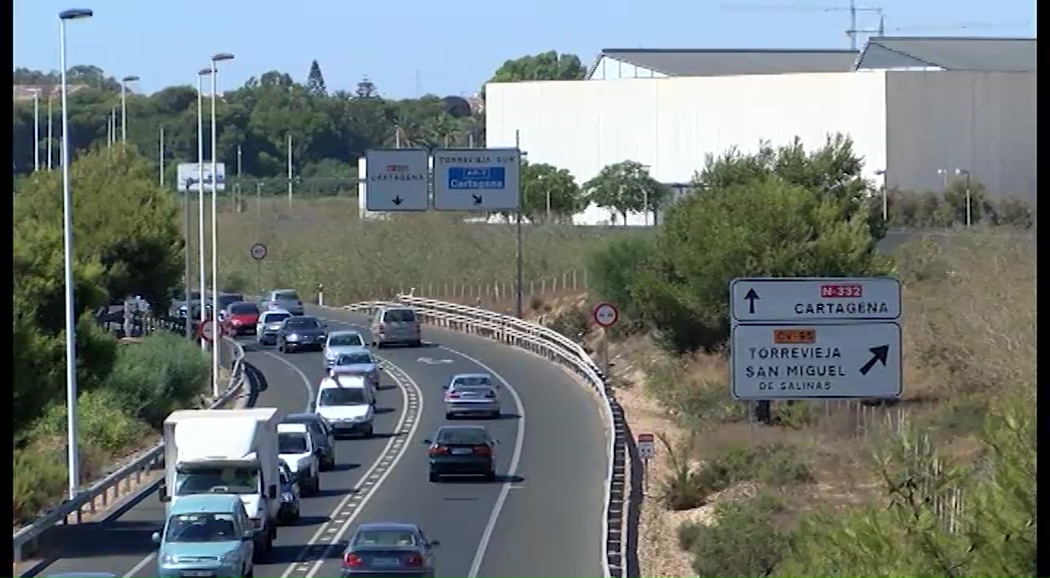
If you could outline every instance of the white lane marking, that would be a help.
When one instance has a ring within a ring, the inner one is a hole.
[[[316,394],[314,386],[312,382],[300,368],[283,357],[268,351],[259,351],[256,352],[268,356],[284,364],[293,370],[301,379],[305,387],[306,395],[306,403],[304,411],[309,412]]]
[[[124,573],[123,578],[129,578],[137,574],[141,570],[156,557],[156,553],[152,553],[146,557],[139,562],[130,570],[125,574]]]
[[[348,529],[406,453],[410,442],[414,437],[419,426],[418,416],[423,406],[422,391],[417,383],[401,368],[384,359],[391,377],[400,387],[404,403],[404,409],[391,437],[383,451],[368,471],[363,474],[355,488],[338,504],[329,517],[297,555],[296,560],[281,574],[281,578],[287,578],[293,575],[309,578],[314,577]]]
[[[503,483],[485,528],[483,532],[466,578],[477,578],[487,550],[503,507],[511,489],[518,489],[513,485],[520,462],[525,436],[525,408],[520,396],[514,387],[499,373],[486,364],[474,357],[451,348],[439,345],[438,348],[447,351],[464,359],[482,368],[499,381],[510,393],[515,404],[518,416],[516,441],[506,479]],[[340,320],[326,319],[330,322],[355,327],[361,327],[361,325]],[[311,578],[312,574],[306,577]]]

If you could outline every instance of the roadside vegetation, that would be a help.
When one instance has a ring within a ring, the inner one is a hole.
[[[153,335],[137,341],[119,342],[93,322],[92,311],[128,294],[140,295],[162,311],[166,310],[172,288],[180,284],[182,268],[182,239],[176,223],[177,205],[172,196],[156,186],[148,164],[132,152],[118,148],[82,155],[71,169],[74,186],[75,268],[78,328],[78,407],[81,484],[95,480],[121,459],[155,441],[153,434],[169,411],[198,402],[209,366],[197,347],[174,335]],[[13,507],[16,526],[61,501],[67,489],[64,300],[61,174],[57,169],[20,179],[14,193],[13,316],[14,383],[12,405],[14,478]]]
[[[613,331],[614,378],[634,432],[655,431],[660,441],[648,494],[643,504],[640,556],[644,576],[1035,576],[1035,487],[1036,305],[1034,236],[1025,231],[1035,221],[1028,208],[1014,202],[989,203],[975,186],[974,228],[907,242],[887,256],[874,248],[884,233],[880,199],[859,176],[861,165],[845,139],[831,139],[824,148],[808,152],[796,145],[710,159],[694,180],[695,193],[670,210],[654,236],[613,239],[588,257],[590,301],[609,300],[619,304],[621,319]],[[730,398],[727,368],[727,281],[738,276],[860,276],[897,275],[905,285],[905,397],[899,402],[735,402]],[[951,183],[943,195],[891,193],[891,214],[906,214],[917,224],[952,226],[965,218],[963,183]],[[549,324],[566,333],[579,332],[588,304],[577,300],[551,317]],[[926,204],[899,205],[927,198]]]

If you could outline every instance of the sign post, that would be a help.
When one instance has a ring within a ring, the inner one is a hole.
[[[867,278],[738,278],[730,282],[731,336],[731,378],[733,399],[762,403],[777,400],[868,398],[895,399],[902,395],[901,285],[898,279],[884,277]]]
[[[520,206],[520,150],[516,148],[490,148],[486,149],[441,149],[433,151],[433,183],[434,209],[444,211],[477,211],[484,212],[517,211]]]
[[[649,470],[649,461],[654,458],[656,453],[655,446],[655,437],[653,433],[638,433],[636,444],[639,456],[643,464],[642,481],[642,488],[643,494],[647,493],[648,488]]]
[[[429,207],[429,191],[430,155],[426,149],[374,149],[366,151],[365,166],[365,207],[367,211],[383,212],[426,211]]]
[[[256,261],[257,275],[257,286],[259,291],[262,291],[261,268],[262,262],[268,254],[268,249],[266,245],[262,243],[255,243],[250,248],[250,255]]]
[[[610,375],[610,363],[608,351],[608,340],[607,329],[616,324],[619,315],[618,310],[612,303],[604,302],[596,304],[592,311],[592,321],[602,329],[602,334],[601,338],[602,346],[603,372],[607,379]]]

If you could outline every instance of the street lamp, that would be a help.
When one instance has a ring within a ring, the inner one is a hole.
[[[938,168],[936,172],[942,177],[942,186],[944,190],[947,190],[949,183],[949,174],[950,174],[948,170],[944,168]]]
[[[93,11],[89,9],[71,9],[59,12],[60,26],[60,75],[62,142],[61,153],[63,197],[64,270],[66,382],[67,390],[67,435],[68,493],[70,498],[75,497],[79,481],[78,449],[77,438],[77,401],[76,316],[74,294],[73,255],[72,200],[70,182],[70,156],[67,77],[66,38],[66,21],[89,18],[93,16]]]
[[[219,53],[212,56],[211,61],[211,177],[212,181],[211,214],[212,243],[211,247],[212,269],[212,340],[212,385],[213,397],[219,397],[219,349],[220,351],[218,316],[219,311],[218,302],[218,281],[217,250],[218,242],[217,211],[218,178],[217,163],[217,133],[216,110],[218,62],[232,60],[235,55],[228,53]]]
[[[954,173],[958,176],[963,176],[965,179],[965,225],[968,229],[972,223],[972,186],[971,188],[972,180],[970,170],[960,168],[956,168]]]
[[[888,193],[885,178],[886,172],[883,168],[873,171],[876,176],[882,177],[882,190],[881,194],[882,198],[882,217],[884,222],[888,221]]]
[[[128,83],[140,80],[140,76],[130,75],[121,79],[121,133],[122,135],[121,140],[126,143],[127,137],[127,106],[126,91]]]
[[[212,74],[211,67],[199,69],[197,76],[197,131],[198,145],[197,149],[198,195],[198,249],[199,271],[199,322],[202,328],[207,319],[204,305],[206,293],[205,224],[204,166],[203,99],[203,77]],[[207,351],[207,342],[202,335],[200,339],[201,350]],[[189,309],[189,297],[187,294],[187,320],[191,313]],[[186,195],[190,194],[190,187],[187,186]]]
[[[39,104],[41,89],[34,88],[29,90],[33,95],[34,117],[34,128],[33,132],[34,144],[34,171],[40,171],[40,120],[39,122],[40,108]]]

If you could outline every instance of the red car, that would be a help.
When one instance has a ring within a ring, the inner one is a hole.
[[[224,334],[233,336],[250,335],[255,335],[260,314],[260,310],[255,303],[247,302],[237,302],[228,306],[222,319]]]

